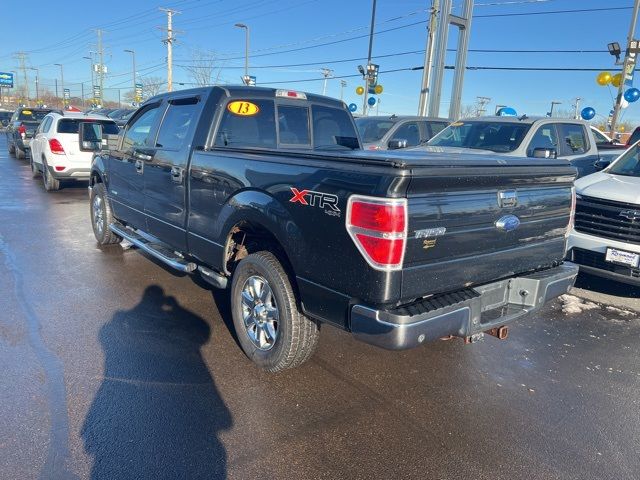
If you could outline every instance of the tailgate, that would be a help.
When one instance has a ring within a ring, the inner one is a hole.
[[[30,138],[34,136],[35,132],[40,124],[39,122],[34,122],[24,121],[21,123],[25,126],[26,130],[26,138]]]
[[[527,166],[474,167],[421,169],[415,172],[408,189],[408,238],[403,270],[402,299],[421,297],[425,292],[436,293],[484,283],[526,272],[542,269],[562,262],[565,252],[565,234],[570,215],[572,189],[575,170],[560,160],[557,167],[547,166],[535,167]]]

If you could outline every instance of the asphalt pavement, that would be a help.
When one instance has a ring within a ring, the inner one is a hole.
[[[491,338],[467,347],[460,340],[434,342],[411,351],[388,352],[355,341],[348,334],[327,326],[322,329],[319,349],[311,361],[297,369],[273,375],[258,370],[242,353],[232,336],[226,293],[212,290],[191,276],[176,274],[134,249],[98,248],[91,232],[86,184],[67,185],[59,192],[45,193],[40,180],[33,180],[27,163],[7,155],[4,136],[0,134],[0,473],[2,479],[172,479],[176,478],[371,479],[640,479],[640,297],[637,288],[588,284],[544,308],[539,314],[513,324],[508,341]]]

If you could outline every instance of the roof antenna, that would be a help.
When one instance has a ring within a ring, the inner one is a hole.
[[[519,121],[522,121],[527,119],[528,118],[526,114],[524,114],[519,117],[518,118]]]

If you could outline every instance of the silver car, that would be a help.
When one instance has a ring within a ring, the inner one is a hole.
[[[412,116],[372,116],[355,118],[355,122],[361,137],[364,150],[387,150],[418,146],[424,143],[441,131],[449,124],[448,119]]]

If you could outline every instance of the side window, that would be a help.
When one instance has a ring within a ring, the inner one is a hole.
[[[562,154],[558,149],[558,140],[555,125],[551,124],[546,124],[539,127],[532,138],[527,148],[527,157],[534,157],[534,148],[556,149],[558,155]]]
[[[584,126],[579,124],[560,124],[559,126],[561,133],[560,135],[562,140],[563,154],[568,156],[584,154],[588,151],[589,147]]]
[[[214,144],[219,147],[254,148],[276,148],[276,138],[275,109],[273,100],[257,100],[231,100],[226,107],[217,132]]]
[[[128,150],[134,147],[145,146],[149,145],[151,133],[159,110],[158,105],[155,105],[142,112],[127,129],[123,139],[122,150]]]
[[[303,145],[310,146],[309,109],[306,107],[283,105],[279,105],[277,110],[278,120],[279,143],[286,145]]]
[[[609,142],[607,139],[599,130],[595,129],[591,129],[592,132],[595,138],[596,143],[597,145],[608,144]]]
[[[407,141],[407,147],[416,146],[420,143],[420,134],[418,124],[417,122],[407,122],[399,127],[392,136],[392,139],[403,139]]]
[[[184,146],[186,138],[191,126],[195,123],[199,107],[197,98],[191,98],[187,99],[181,99],[170,103],[161,124],[156,141],[155,147],[172,150],[178,150]]]
[[[313,105],[312,110],[313,130],[314,148],[319,149],[344,149],[359,148],[358,137],[350,114],[344,110],[320,105]]]

